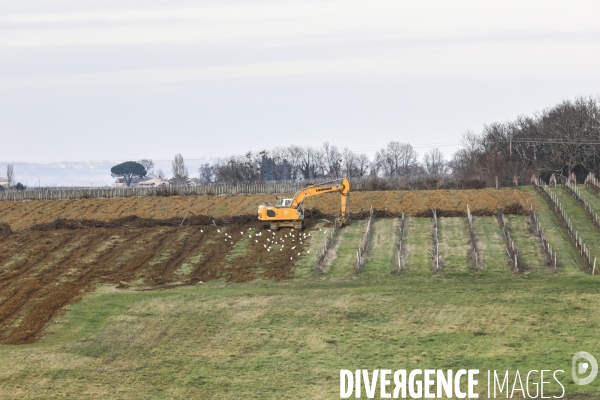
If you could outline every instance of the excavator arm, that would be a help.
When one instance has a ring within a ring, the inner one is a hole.
[[[317,185],[312,185],[297,192],[292,201],[290,208],[296,208],[303,202],[305,198],[317,195],[333,192],[341,192],[341,217],[345,219],[348,214],[348,196],[350,189],[350,185],[347,178],[342,178],[338,184],[337,181],[328,182]]]

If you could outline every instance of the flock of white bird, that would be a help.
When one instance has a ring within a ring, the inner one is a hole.
[[[224,229],[222,233],[220,228],[216,228],[217,233],[222,234],[224,241],[229,244],[234,245],[236,241],[243,239],[247,234],[250,240],[254,238],[255,246],[263,245],[263,251],[269,252],[278,250],[282,252],[286,245],[291,246],[291,250],[294,250],[298,247],[301,251],[297,253],[298,257],[302,255],[301,247],[304,246],[307,238],[311,237],[311,232],[307,233],[296,231],[293,228],[290,232],[281,231],[277,232],[269,231],[263,235],[263,231],[253,234],[251,226],[246,232],[240,231],[238,237],[237,233],[230,234]],[[310,250],[306,250],[306,254],[310,254]],[[293,260],[293,256],[291,256],[289,260]],[[204,232],[201,228],[200,233]]]

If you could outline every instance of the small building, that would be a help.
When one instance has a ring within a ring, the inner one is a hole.
[[[169,186],[169,180],[164,178],[152,177],[146,177],[144,178],[134,178],[131,180],[130,187],[162,187]],[[126,183],[124,178],[117,178],[114,184],[115,187],[127,187]]]
[[[137,184],[138,187],[164,187],[169,185],[169,183],[168,179],[155,177],[150,177],[152,178],[146,178],[142,180],[140,180]]]
[[[9,183],[8,179],[1,177],[0,178],[0,186],[4,188],[8,188],[9,187]]]

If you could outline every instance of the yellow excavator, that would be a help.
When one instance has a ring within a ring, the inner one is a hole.
[[[286,198],[282,199],[281,204],[264,203],[258,207],[258,219],[262,221],[266,221],[270,222],[270,230],[277,230],[281,227],[292,227],[298,229],[303,229],[304,211],[302,204],[305,198],[332,192],[341,192],[341,215],[334,221],[339,228],[345,223],[349,213],[349,198],[350,184],[347,178],[343,178],[337,180],[316,184],[310,184],[296,193],[292,199]]]

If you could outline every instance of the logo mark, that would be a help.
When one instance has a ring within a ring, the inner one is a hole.
[[[598,373],[598,364],[596,359],[591,354],[586,352],[581,351],[574,354],[572,361],[572,372],[574,383],[578,385],[586,385],[592,382],[596,377]],[[589,375],[583,379],[578,376],[584,374],[590,369]],[[586,361],[577,362],[581,359],[585,359]]]

